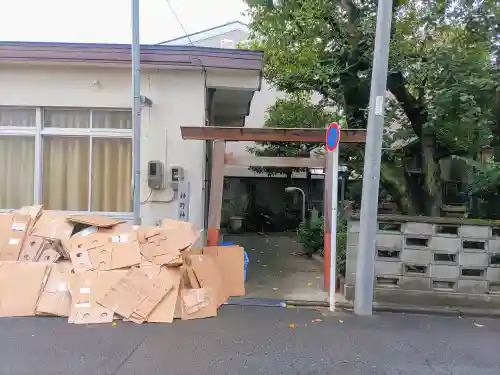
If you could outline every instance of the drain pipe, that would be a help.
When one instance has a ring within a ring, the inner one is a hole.
[[[132,73],[133,95],[133,166],[134,170],[133,179],[133,213],[135,225],[141,225],[141,215],[140,211],[141,207],[140,186],[141,181],[140,176],[140,163],[141,157],[140,153],[141,133],[141,111],[140,78],[140,40],[139,17],[139,0],[132,0],[132,44],[131,48],[132,52]]]

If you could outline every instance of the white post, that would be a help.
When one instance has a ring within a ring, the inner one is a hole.
[[[331,312],[335,312],[335,302],[336,280],[336,265],[337,231],[338,209],[338,188],[339,166],[339,144],[333,151],[328,152],[328,157],[332,158],[331,161],[332,171],[331,175],[332,181],[326,182],[332,184],[332,195],[331,218],[331,226],[330,231],[331,235],[330,273],[329,298],[329,309]]]

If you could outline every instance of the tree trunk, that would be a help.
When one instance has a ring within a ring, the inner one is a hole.
[[[421,138],[422,160],[422,170],[424,178],[423,184],[427,195],[426,210],[426,215],[431,216],[441,216],[442,197],[441,172],[439,162],[435,156],[436,145],[434,136],[426,135]]]
[[[418,204],[415,203],[416,201],[410,193],[410,190],[404,176],[404,169],[400,167],[390,165],[383,162],[381,165],[381,173],[380,180],[381,184],[388,192],[391,195],[402,214],[411,215],[416,215],[418,212]]]

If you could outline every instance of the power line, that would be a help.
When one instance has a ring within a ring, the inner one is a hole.
[[[177,22],[180,26],[188,39],[191,45],[193,45],[193,43],[183,24],[177,14],[175,10],[170,2],[170,0],[165,0],[171,11],[175,17],[177,21]]]

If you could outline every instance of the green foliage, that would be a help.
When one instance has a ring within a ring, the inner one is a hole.
[[[485,164],[472,159],[466,158],[458,157],[456,158],[463,161],[470,169],[471,178],[469,179],[468,192],[474,196],[484,196],[492,193],[496,193],[500,192],[500,163],[495,162],[492,160],[488,160]]]
[[[381,184],[408,204],[423,202],[440,207],[439,159],[451,155],[474,157],[482,147],[495,143],[500,146],[500,5],[497,0],[431,0],[425,1],[394,1],[388,81],[388,90],[391,94],[388,100],[384,146],[392,149],[383,153]],[[341,110],[349,128],[366,128],[373,52],[374,47],[377,0],[291,0],[276,2],[269,0],[247,0],[249,5],[250,27],[255,48],[263,49],[266,53],[265,78],[280,89],[287,92],[317,92]],[[405,165],[410,157],[420,159],[423,170],[422,179],[418,180],[405,172]],[[351,165],[360,173],[362,149],[349,156]],[[405,146],[409,141],[414,145],[410,155]],[[393,145],[401,145],[396,152]]]
[[[319,218],[315,220],[313,220],[307,225],[301,225],[297,233],[298,242],[304,246],[306,253],[312,254],[317,252],[322,256],[324,256],[324,218]],[[346,222],[339,220],[337,226],[337,273],[345,277],[347,240],[347,229]]]
[[[336,119],[332,113],[328,111],[320,104],[315,104],[311,103],[310,94],[296,93],[283,99],[278,99],[275,104],[269,107],[266,112],[264,128],[326,128],[329,123]],[[259,142],[254,146],[247,147],[248,151],[257,156],[274,156],[289,157],[308,156],[310,153],[318,148],[318,144],[313,144],[290,142]],[[260,173],[265,173],[272,175],[289,172],[301,171],[300,168],[285,169],[268,167],[270,168],[250,168]]]

